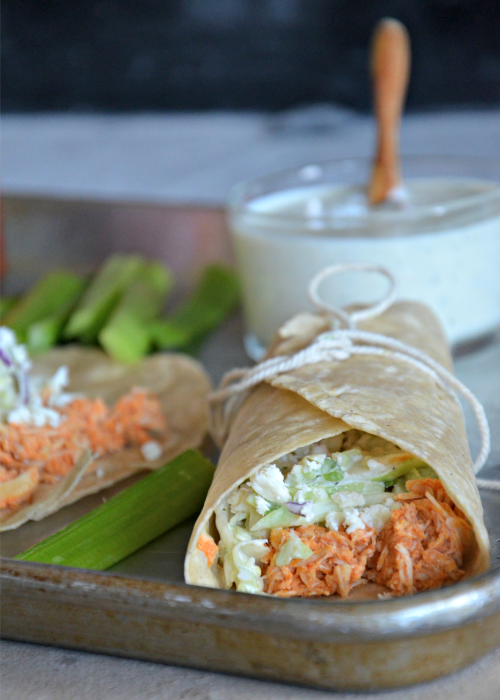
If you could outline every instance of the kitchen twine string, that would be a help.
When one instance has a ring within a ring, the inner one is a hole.
[[[484,466],[490,451],[490,430],[483,406],[470,390],[450,372],[428,355],[393,338],[379,334],[357,330],[356,325],[359,321],[379,316],[393,304],[396,294],[396,282],[390,271],[383,266],[361,263],[344,263],[324,268],[311,280],[308,289],[309,298],[316,308],[331,319],[332,329],[317,336],[309,346],[292,355],[275,357],[264,361],[251,368],[235,369],[225,374],[218,389],[209,396],[211,408],[211,430],[221,445],[227,436],[231,424],[239,408],[248,394],[249,390],[263,381],[308,365],[326,361],[343,361],[355,355],[381,356],[402,361],[428,375],[459,403],[459,394],[471,405],[477,421],[481,438],[481,448],[474,464],[474,473],[478,472]],[[376,272],[386,277],[390,284],[388,292],[381,300],[362,309],[350,312],[345,309],[332,306],[319,297],[318,287],[326,278],[348,271]],[[481,479],[477,479],[478,486],[500,491],[500,482]]]

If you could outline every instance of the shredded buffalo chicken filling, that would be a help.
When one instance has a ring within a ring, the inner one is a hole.
[[[112,410],[100,399],[77,398],[58,410],[64,418],[56,428],[49,425],[39,427],[22,424],[0,425],[0,483],[10,486],[10,490],[0,501],[0,508],[14,508],[30,499],[39,483],[54,483],[70,472],[86,448],[96,457],[116,452],[126,447],[139,447],[150,441],[153,434],[164,437],[167,431],[166,421],[158,399],[144,390],[133,390],[119,399]]]
[[[218,548],[213,539],[209,536],[202,532],[197,544],[197,548],[204,553],[207,559],[208,566],[212,566],[217,556],[218,552]]]
[[[272,530],[270,537],[270,551],[263,561],[266,571],[266,592],[283,597],[330,595],[337,593],[343,597],[347,596],[350,590],[359,583],[366,569],[367,562],[375,553],[376,532],[371,529],[359,529],[350,534],[343,532],[330,531],[323,527],[313,524],[295,528],[295,533],[314,553],[306,560],[293,560],[286,566],[276,566],[275,561],[277,553],[281,547],[290,538],[290,529],[285,528]]]
[[[462,568],[465,543],[470,528],[461,511],[454,506],[438,479],[421,479],[406,482],[408,493],[397,495],[397,500],[404,502],[403,507],[393,511],[390,520],[378,534],[370,528],[356,530],[349,534],[343,531],[334,532],[318,525],[310,525],[294,528],[294,532],[314,553],[306,560],[293,559],[288,565],[276,566],[275,559],[281,547],[290,537],[290,528],[272,529],[269,540],[269,554],[263,558],[264,589],[266,593],[284,597],[306,597],[337,594],[346,598],[354,586],[370,581],[385,586],[397,596],[440,587],[457,581],[465,574]]]

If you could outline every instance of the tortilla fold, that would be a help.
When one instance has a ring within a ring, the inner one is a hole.
[[[473,532],[463,565],[467,576],[481,573],[489,568],[489,538],[484,524],[482,507],[474,474],[462,411],[454,397],[429,375],[401,359],[382,355],[351,355],[347,360],[316,363],[278,376],[258,385],[243,402],[230,428],[204,508],[194,527],[185,562],[185,580],[191,584],[224,588],[217,563],[209,567],[206,556],[196,547],[200,536],[204,531],[218,541],[213,515],[215,509],[228,494],[262,467],[299,448],[355,428],[383,438],[423,460],[435,470],[449,496],[467,517]],[[438,320],[426,306],[412,302],[398,302],[379,317],[358,323],[357,329],[393,337],[426,353],[451,371],[452,361],[447,341]],[[285,324],[272,343],[268,357],[292,353],[308,345],[316,336],[329,328],[329,321],[320,314],[302,314]]]
[[[90,453],[85,453],[69,474],[56,484],[42,484],[37,488],[32,501],[17,508],[0,510],[0,531],[14,529],[29,520],[39,520],[67,505],[109,486],[143,469],[156,469],[186,450],[198,447],[207,433],[208,421],[207,397],[211,387],[210,380],[199,363],[192,358],[179,354],[158,354],[147,357],[137,365],[131,367],[114,362],[98,349],[69,346],[52,350],[33,363],[32,376],[48,379],[63,365],[68,366],[70,383],[67,391],[85,394],[89,398],[102,398],[108,406],[113,406],[117,399],[136,387],[147,389],[158,398],[167,421],[168,433],[163,442],[159,441],[163,449],[160,457],[152,461],[146,460],[139,448],[128,448],[92,460]]]

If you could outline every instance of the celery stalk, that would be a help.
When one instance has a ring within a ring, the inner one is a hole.
[[[63,332],[64,338],[69,339],[77,338],[86,343],[94,343],[97,339],[98,333],[105,324],[126,289],[144,267],[144,260],[139,256],[114,255],[106,262],[93,279],[69,320]]]
[[[5,316],[2,322],[14,331],[19,342],[26,342],[29,327],[33,324],[56,313],[67,303],[68,299],[73,299],[81,294],[85,282],[79,275],[66,271],[58,270],[48,274],[36,283]]]
[[[155,345],[163,350],[181,349],[188,350],[193,350],[207,334],[214,330],[235,307],[239,298],[239,285],[235,274],[231,269],[219,264],[213,264],[206,268],[198,284],[189,298],[173,316],[164,320],[153,322],[150,327],[151,336]]]
[[[125,363],[136,363],[149,351],[151,344],[151,338],[146,324],[159,314],[173,282],[173,277],[166,265],[156,262],[147,264],[127,289],[108,322],[99,333],[99,342],[115,360]]]
[[[214,466],[197,451],[188,450],[167,464],[68,526],[29,549],[17,555],[15,559],[97,570],[104,570],[137,550],[187,518],[199,512],[203,504],[214,473]]]
[[[67,293],[65,298],[58,309],[48,316],[33,323],[28,327],[26,335],[26,341],[30,354],[34,355],[48,350],[58,342],[64,325],[82,293],[86,283],[82,278],[80,286],[76,285],[72,293]]]
[[[3,321],[3,319],[6,315],[14,306],[18,302],[17,298],[13,297],[9,297],[1,296],[0,299],[0,321]]]

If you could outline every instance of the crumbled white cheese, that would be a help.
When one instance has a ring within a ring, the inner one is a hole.
[[[144,457],[148,461],[153,461],[161,457],[163,450],[161,446],[158,442],[154,441],[149,441],[142,445],[140,449]]]
[[[251,479],[250,484],[256,493],[267,500],[275,503],[282,504],[291,500],[291,496],[287,487],[284,483],[284,478],[282,473],[277,466],[273,464],[264,467]]]
[[[352,491],[341,491],[333,494],[332,493],[331,500],[338,504],[341,508],[354,507],[364,506],[366,502],[364,497],[362,494]]]
[[[301,511],[301,515],[305,518],[307,522],[313,522],[315,515],[315,503],[311,501],[306,503],[302,507]],[[299,502],[301,501],[296,501]]]
[[[63,419],[61,415],[52,409],[39,405],[33,405],[29,406],[21,406],[9,412],[7,419],[8,424],[22,424],[31,425],[37,427],[42,427],[48,424],[54,428],[59,426]]]
[[[365,523],[363,521],[360,516],[360,511],[356,508],[345,508],[344,513],[344,524],[346,528],[346,532],[350,534],[356,530],[361,529],[366,529]]]
[[[333,510],[327,514],[325,521],[326,527],[330,530],[338,531],[339,527],[343,522],[344,518],[344,513],[341,511],[333,511]]]
[[[366,508],[361,511],[361,518],[367,527],[373,528],[379,533],[389,520],[391,516],[391,509],[384,505],[380,504],[376,504]]]
[[[305,458],[305,467],[307,471],[318,471],[321,467],[326,457],[326,453],[318,454],[311,456]]]
[[[295,493],[293,500],[296,503],[303,503],[307,500],[308,500],[305,495],[304,491],[302,488],[298,488]]]
[[[344,503],[338,503],[343,509],[339,511],[332,511],[326,516],[325,523],[327,528],[331,530],[338,530],[339,526],[343,524],[347,532],[350,533],[358,529],[374,528],[379,533],[390,519],[393,510],[401,507],[401,504],[389,498],[384,504],[376,504],[371,506],[359,507],[361,503],[355,503],[356,499],[343,498]],[[355,495],[348,492],[347,496]]]
[[[258,495],[255,498],[256,509],[258,514],[263,515],[265,515],[268,511],[269,510],[271,505],[269,501],[265,499]]]

